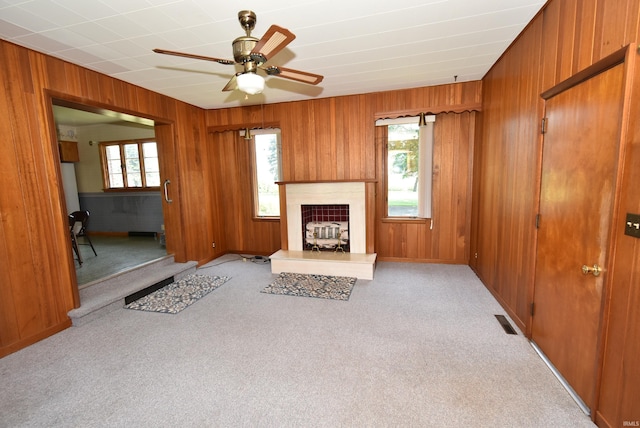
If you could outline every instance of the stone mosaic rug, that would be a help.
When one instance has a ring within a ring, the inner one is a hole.
[[[281,272],[274,282],[261,290],[262,293],[310,297],[339,300],[349,300],[351,292],[357,278],[293,273]]]
[[[124,306],[124,308],[145,311],[175,314],[181,311],[197,301],[226,282],[230,278],[226,277],[211,276],[195,274],[190,274],[179,280]]]

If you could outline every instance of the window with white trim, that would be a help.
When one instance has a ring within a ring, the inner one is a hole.
[[[422,125],[419,124],[419,117],[405,117],[393,119],[381,119],[376,121],[376,126],[385,126],[387,138],[385,149],[385,178],[384,182],[386,202],[386,217],[407,218],[431,218],[432,191],[433,149],[433,128],[436,116],[428,115]]]

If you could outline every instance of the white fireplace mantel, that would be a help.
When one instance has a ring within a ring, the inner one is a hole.
[[[280,182],[281,210],[281,226],[287,229],[281,231],[283,249],[272,255],[272,273],[278,273],[282,271],[338,275],[354,275],[359,272],[358,277],[372,279],[376,256],[374,252],[368,253],[368,228],[373,228],[373,213],[366,211],[374,206],[371,200],[373,194],[372,181],[319,181],[317,182]],[[303,244],[302,205],[349,205],[349,240],[350,252],[341,254],[304,251]]]
[[[365,186],[363,182],[320,182],[313,183],[290,184],[286,186],[287,236],[289,250],[296,251],[303,251],[303,230],[301,208],[304,205],[349,205],[349,237],[350,251],[354,253],[366,253],[366,223],[365,200]]]

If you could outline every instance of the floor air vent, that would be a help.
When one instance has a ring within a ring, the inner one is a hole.
[[[517,333],[515,330],[504,315],[495,315],[496,318],[503,328],[507,334],[510,334],[517,335]]]
[[[154,284],[149,286],[130,295],[125,297],[125,305],[135,301],[147,295],[164,287],[165,286],[174,282],[174,278],[173,276]]]

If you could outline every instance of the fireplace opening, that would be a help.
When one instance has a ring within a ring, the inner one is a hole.
[[[337,204],[335,205],[301,205],[302,225],[303,249],[314,251],[323,251],[346,252],[350,252],[349,239],[349,204]]]

